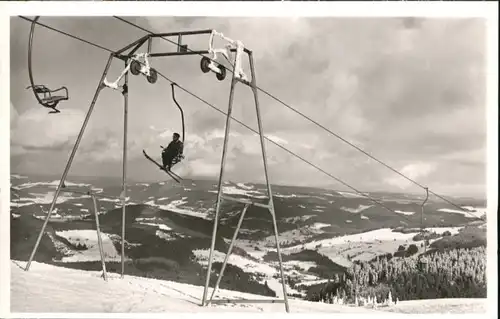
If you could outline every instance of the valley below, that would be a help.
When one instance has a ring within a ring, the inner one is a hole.
[[[473,312],[485,312],[486,284],[486,202],[469,198],[454,199],[466,212],[433,198],[429,199],[421,216],[422,197],[410,194],[370,193],[372,197],[384,203],[392,212],[359,195],[341,191],[275,185],[273,189],[287,295],[296,311],[391,311],[411,313],[427,312],[414,302],[437,298],[450,307],[427,305],[431,312],[450,311],[457,303]],[[90,278],[99,291],[106,285],[124,285],[119,278],[121,270],[122,210],[119,196],[121,188],[111,185],[99,185],[99,181],[88,183],[69,178],[48,224],[30,270],[26,272],[21,271],[33,249],[59,181],[16,175],[11,175],[11,230],[12,312],[43,312],[12,296],[28,293],[26,285],[36,278],[45,284],[62,279],[52,278],[68,275],[71,282]],[[160,301],[174,294],[168,286],[180,285],[182,291],[192,289],[193,297],[182,297],[185,303],[200,303],[207,270],[217,188],[213,181],[187,180],[180,184],[170,182],[129,184],[125,221],[125,274],[129,285],[139,285],[142,277],[147,288],[134,288],[134,296],[145,289],[144,298],[154,291],[154,300]],[[271,216],[266,209],[252,206],[248,209],[221,281],[219,294],[225,298],[283,298],[283,290]],[[210,285],[213,289],[244,204],[224,201],[218,226]],[[224,194],[264,202],[266,197],[264,185],[225,182]],[[102,267],[92,201],[89,195],[83,195],[92,185],[92,191],[98,193],[98,215],[109,283],[105,283],[100,276]],[[133,305],[117,301],[118,305],[95,306],[103,312],[165,310],[157,304]],[[282,310],[283,304],[259,306],[229,303],[224,309],[254,311]],[[63,313],[70,306],[62,303],[54,309]],[[182,306],[167,311],[183,311]],[[472,305],[465,300],[480,300]]]

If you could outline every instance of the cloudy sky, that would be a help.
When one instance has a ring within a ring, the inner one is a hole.
[[[439,193],[484,195],[486,187],[485,22],[479,19],[313,18],[128,18],[143,27],[159,32],[201,29],[215,29],[234,39],[239,39],[254,52],[258,85],[395,168]],[[27,65],[29,22],[17,18],[11,19],[11,170],[17,173],[48,173],[61,174],[105,65],[108,53],[43,28],[36,30],[33,64],[36,82],[55,88],[64,84],[70,90],[70,100],[60,104],[61,114],[53,115],[37,104],[31,91],[25,89],[29,84]],[[383,190],[419,192],[418,188],[261,93],[260,98],[265,132],[269,137],[360,190]],[[130,79],[128,176],[136,180],[158,180],[166,178],[142,156],[142,148],[159,158],[161,145],[167,145],[173,131],[181,131],[180,115],[171,99],[169,83],[161,79],[153,86],[143,78],[134,76]],[[108,89],[102,91],[69,175],[121,175],[123,115],[123,101],[121,93]],[[175,168],[182,176],[216,178],[219,172],[225,117],[184,92],[178,90],[177,99],[183,105],[186,119],[186,161]],[[199,69],[200,56],[156,58],[151,65],[184,87],[223,110],[227,109],[230,79],[219,83],[213,74],[203,74]],[[85,38],[112,49],[118,49],[139,38],[144,32],[111,17],[95,18],[41,18],[41,22]],[[258,136],[234,122],[227,165],[227,178],[234,181],[263,181],[262,166]],[[326,186],[342,189],[346,188],[275,146],[267,142],[271,180],[275,183],[294,185]],[[257,128],[252,95],[248,87],[240,86],[236,90],[234,116],[252,127]],[[188,41],[192,49],[207,49],[208,35]],[[116,60],[108,78],[114,81],[124,66]],[[154,43],[156,50],[172,50],[172,45],[160,40]]]

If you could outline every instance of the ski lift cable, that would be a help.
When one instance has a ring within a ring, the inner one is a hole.
[[[336,180],[345,186],[353,190],[360,195],[369,199],[375,203],[383,207],[389,211],[394,213],[395,212],[380,202],[370,196],[363,193],[331,174],[327,172],[321,168],[286,148],[280,144],[275,142],[267,137],[263,137],[267,140],[274,144],[313,167],[320,171],[326,175]],[[227,116],[227,114],[223,111],[202,98],[193,93],[161,73],[157,71],[160,76],[171,83],[175,83],[175,86],[204,103],[223,114]],[[113,51],[89,41],[46,25],[42,24],[37,21],[36,23],[51,30],[72,38],[88,44],[100,49],[113,53]],[[257,134],[259,133],[249,126],[238,120],[232,117],[231,118],[241,125],[252,131]],[[33,22],[32,20],[24,17],[20,17],[26,20]]]
[[[264,135],[264,139],[284,150],[288,153],[304,162],[309,165],[313,167],[329,177],[334,179],[340,183],[364,197],[379,205],[390,212],[397,213],[372,197],[358,190],[352,186],[348,184],[339,178],[335,176],[290,150],[280,144],[265,136]],[[209,106],[222,114],[227,116],[227,113],[223,111],[204,99],[189,90],[185,88],[156,69],[156,73],[162,78],[173,84],[183,91],[197,99],[203,103]],[[260,134],[256,130],[246,124],[231,116],[231,119],[256,134]],[[410,222],[410,220],[402,215],[403,218]],[[144,64],[143,61],[139,63]]]
[[[293,156],[299,159],[318,170],[329,177],[334,179],[340,183],[354,191],[362,196],[367,198],[391,212],[395,213],[394,211],[375,199],[368,195],[367,195],[348,184],[339,178],[329,173],[323,169],[309,161],[292,151],[278,143],[269,138],[264,136],[265,139],[275,145],[287,152]],[[178,88],[219,112],[227,116],[227,113],[218,108],[209,102],[198,96],[187,89],[176,83]],[[256,134],[260,133],[248,125],[231,116],[231,119]],[[171,83],[175,83],[175,82],[157,70],[158,75]]]
[[[294,108],[269,92],[257,86],[256,88],[263,93],[286,107],[322,129],[372,159],[409,181],[418,186],[424,190],[428,189],[428,192],[466,213],[470,213],[468,210],[452,202],[446,198],[432,191],[426,187],[387,164],[377,158],[344,138],[313,119]],[[135,27],[148,33],[153,34],[153,32],[134,23],[122,18],[113,15],[113,17],[125,23]],[[180,46],[180,44],[165,37],[160,37],[163,39],[175,45]],[[211,58],[199,53],[199,55],[207,58],[221,66],[221,63],[212,59]],[[226,70],[232,73],[234,71],[230,69]],[[189,51],[194,52],[192,49],[186,48]]]
[[[276,145],[280,148],[284,150],[293,156],[301,160],[307,164],[313,167],[324,174],[334,179],[345,186],[353,190],[360,195],[369,199],[373,202],[377,204],[391,212],[395,213],[394,211],[370,196],[365,194],[338,178],[316,165],[305,159],[299,155],[290,150],[278,143],[264,136],[265,139]],[[39,25],[46,28],[85,43],[93,46],[100,49],[113,53],[114,51],[94,43],[68,33],[46,25],[38,22],[35,22]],[[170,82],[176,84],[176,86],[197,99],[221,113],[227,116],[227,113],[216,107],[207,101],[188,90],[159,72],[158,73],[161,77]],[[259,133],[249,126],[233,117],[230,117],[236,122],[257,134]],[[34,21],[20,15],[20,18],[32,22]],[[466,213],[470,213],[467,210]],[[410,220],[406,218],[405,219]]]
[[[84,39],[55,28],[49,26],[45,24],[35,21],[36,24],[40,26],[44,27],[55,32],[59,33],[72,38],[90,45],[113,54],[115,52],[112,50],[95,43]],[[19,16],[19,18],[26,20],[30,22],[34,22],[34,21],[34,20],[23,16]]]

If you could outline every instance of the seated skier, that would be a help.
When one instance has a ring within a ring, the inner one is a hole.
[[[178,162],[180,158],[183,158],[183,144],[180,140],[180,135],[174,132],[172,141],[169,144],[162,152],[163,169],[170,171],[172,166]]]

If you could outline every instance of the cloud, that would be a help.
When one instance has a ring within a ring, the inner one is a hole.
[[[178,165],[182,168],[180,170],[180,174],[185,175],[191,176],[195,176],[207,178],[217,178],[220,171],[220,163],[208,163],[202,159],[196,159],[198,160],[190,161],[189,164],[182,163]],[[176,169],[177,171],[177,166]]]
[[[444,160],[450,163],[458,163],[464,165],[481,166],[485,166],[487,161],[487,155],[485,146],[475,149],[455,151],[450,152],[443,155],[438,159]]]
[[[37,107],[15,116],[13,120],[11,131],[11,144],[17,147],[23,148],[26,150],[60,150],[68,147],[72,144],[80,129],[83,121],[84,115],[82,111],[71,109],[65,110],[64,112],[56,114],[48,114],[47,108]]]
[[[429,163],[418,162],[416,163],[412,163],[405,166],[399,170],[402,174],[414,180],[418,180],[420,178],[425,177],[432,173],[436,168],[435,164]],[[385,179],[385,182],[391,185],[393,185],[402,189],[406,189],[414,184],[400,176],[395,176],[397,177],[393,177]]]
[[[224,131],[216,128],[201,134],[196,134],[190,133],[185,143],[184,152],[186,159],[175,167],[175,171],[184,176],[203,177],[215,177],[219,174],[224,138]],[[248,171],[248,177],[261,181],[263,177],[263,171],[255,174],[255,170],[262,169],[262,159],[260,141],[258,135],[251,133],[244,134],[236,131],[230,133],[229,140],[227,147],[225,172],[228,178],[240,178],[244,171]],[[165,147],[169,141],[173,131],[171,130],[160,130],[153,127],[151,130],[152,136],[149,140],[145,139],[140,143],[150,153],[159,160],[160,149],[157,153],[149,151],[156,148],[158,144],[163,143]],[[270,156],[270,165],[279,163],[283,163],[287,160],[285,157],[277,158],[274,156]],[[274,140],[285,145],[288,143],[285,139],[277,137],[270,137]],[[265,147],[269,148],[268,142]]]
[[[15,125],[18,117],[18,113],[16,109],[12,103],[11,101],[10,106],[10,120],[11,130]]]
[[[160,32],[213,28],[234,39],[240,40],[254,52],[258,86],[393,167],[403,169],[420,183],[455,191],[461,184],[465,189],[480,188],[484,191],[486,124],[485,89],[485,25],[482,19],[414,18],[264,18],[176,17],[170,18],[127,18],[140,25]],[[361,190],[399,189],[408,186],[402,178],[303,118],[260,90],[259,99],[264,131],[270,138],[330,173]],[[173,131],[181,132],[180,115],[172,100],[169,84],[161,79],[153,86],[142,77],[131,77],[129,103],[129,145],[130,175],[144,176],[143,168],[149,165],[142,157],[143,148],[159,159],[160,147],[168,142]],[[71,101],[65,105],[86,112],[107,54],[44,30],[39,29],[36,67],[40,79],[49,83],[63,83],[70,88]],[[212,176],[218,172],[222,148],[225,118],[179,88],[175,96],[183,108],[186,122],[186,160],[177,167],[188,175]],[[100,96],[76,160],[88,166],[95,161],[102,174],[110,174],[105,168],[120,163],[123,138],[121,117],[123,106],[121,95],[106,89]],[[152,65],[167,76],[215,107],[227,112],[229,80],[218,82],[212,74],[203,74],[199,68],[200,56],[152,59]],[[112,48],[121,47],[143,35],[141,31],[107,17],[91,18],[46,18],[46,23],[71,31]],[[262,161],[258,136],[233,122],[228,153],[228,177],[244,181],[262,179]],[[32,94],[26,90],[26,41],[20,39],[17,34],[28,34],[30,26],[14,18],[11,30],[11,98],[21,115],[11,112],[11,125],[26,123],[20,110],[36,107]],[[318,186],[338,183],[270,143],[266,144],[272,182]],[[35,148],[38,155],[32,162],[55,160],[38,148],[66,149],[73,144],[75,133],[69,129],[46,143],[43,134],[33,137],[16,127],[11,150],[30,159]],[[237,85],[232,116],[257,130],[254,100],[251,89]],[[194,39],[183,37],[191,49],[207,49],[208,35]],[[55,57],[49,44],[60,38],[62,48]],[[155,51],[174,47],[160,40],[153,43]],[[110,78],[122,71],[124,64],[115,62]],[[55,60],[61,69],[77,68],[70,72],[52,72]],[[39,132],[49,128],[49,122],[28,130]],[[73,56],[78,56],[82,62],[74,66]],[[61,117],[41,113],[40,118]],[[81,118],[74,127],[79,130]]]

